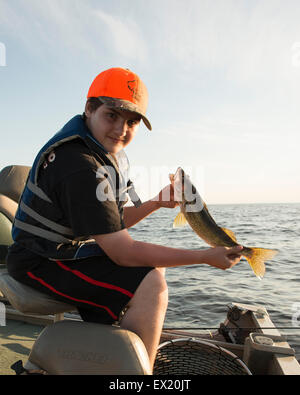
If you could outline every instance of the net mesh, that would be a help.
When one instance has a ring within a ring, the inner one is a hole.
[[[235,355],[227,350],[214,344],[203,341],[192,339],[175,339],[164,343],[159,346],[154,368],[153,374],[160,375],[182,375],[186,374],[193,375],[251,375],[251,373],[244,363]]]

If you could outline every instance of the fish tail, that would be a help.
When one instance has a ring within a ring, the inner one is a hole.
[[[249,247],[250,252],[244,255],[251,267],[255,275],[261,280],[265,273],[265,264],[264,262],[273,258],[278,252],[277,250],[251,247],[250,249]]]

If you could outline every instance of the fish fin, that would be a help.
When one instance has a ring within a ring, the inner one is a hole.
[[[229,229],[225,228],[221,228],[233,241],[237,242],[236,236],[234,232]]]
[[[179,212],[175,218],[173,224],[173,228],[183,227],[184,226],[188,223],[183,213],[181,212]]]
[[[277,250],[258,248],[251,247],[251,251],[248,257],[244,255],[251,267],[255,275],[261,280],[265,273],[265,266],[264,262],[273,258],[278,252]]]

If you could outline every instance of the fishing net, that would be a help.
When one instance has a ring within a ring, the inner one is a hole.
[[[182,375],[186,374],[193,375],[251,375],[251,373],[245,364],[235,355],[229,351],[212,343],[200,340],[184,338],[168,341],[163,343],[159,346],[154,368],[153,374],[160,375]]]

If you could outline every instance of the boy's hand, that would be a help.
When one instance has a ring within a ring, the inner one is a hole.
[[[179,204],[178,202],[174,201],[174,189],[172,184],[169,184],[160,191],[158,195],[154,198],[151,200],[157,202],[157,204],[159,208],[163,207],[168,208],[174,208],[178,206]]]
[[[242,246],[236,246],[231,248],[227,247],[217,247],[206,250],[205,263],[218,268],[224,270],[228,269],[234,266],[240,261],[241,257],[241,252],[243,248]]]

